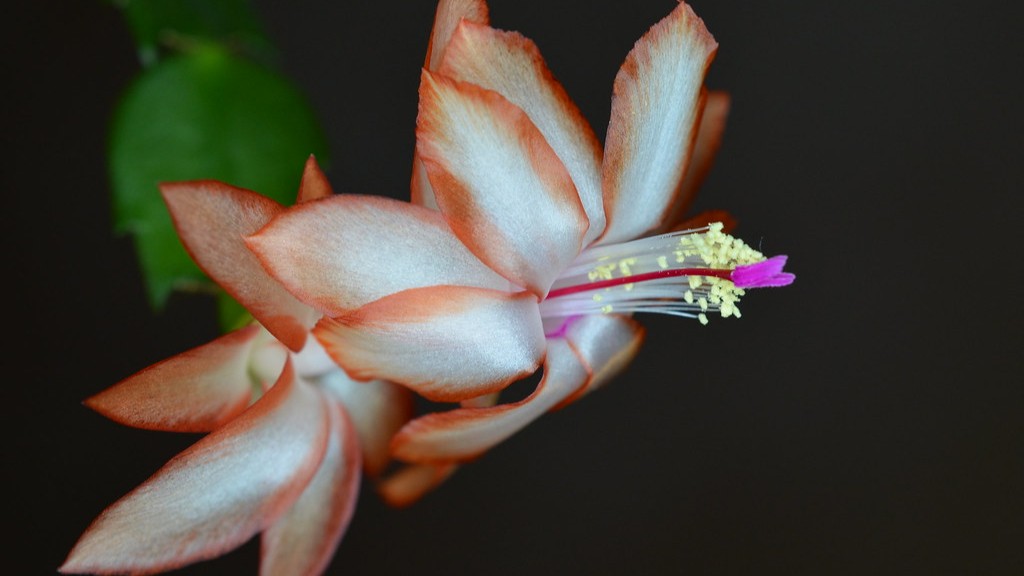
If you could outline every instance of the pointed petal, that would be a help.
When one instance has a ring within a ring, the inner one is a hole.
[[[244,237],[257,231],[284,209],[278,203],[257,193],[213,181],[196,181],[164,184],[160,187],[182,242],[197,264],[231,295],[250,311],[255,318],[288,347],[296,351],[302,348],[309,330],[316,321],[317,314],[290,294],[263,269],[258,260],[246,247]]]
[[[487,408],[462,408],[430,414],[411,421],[401,430],[392,442],[392,453],[396,458],[410,462],[427,463],[469,460],[475,458],[520,430],[576,391],[588,381],[588,371],[565,340],[555,339],[550,341],[544,368],[544,376],[537,388],[530,396],[519,402]]]
[[[484,0],[441,0],[437,8],[424,66],[427,70],[435,71],[440,64],[455,29],[462,20],[484,24],[488,24],[488,8]],[[432,209],[437,209],[434,193],[419,157],[418,146],[414,156],[411,186],[411,199],[412,203]]]
[[[645,336],[645,329],[628,315],[590,315],[580,318],[566,328],[565,338],[584,363],[590,375],[585,385],[555,408],[561,408],[602,386],[623,370],[637,354]]]
[[[665,230],[670,230],[681,221],[695,198],[699,189],[710,170],[721,143],[730,105],[730,98],[728,93],[720,91],[708,91],[704,106],[690,162],[684,176],[679,193],[673,203],[665,220]]]
[[[354,381],[344,371],[337,369],[319,378],[317,382],[326,393],[344,405],[356,429],[363,454],[363,466],[368,476],[379,476],[390,460],[389,447],[391,438],[413,415],[414,407],[412,394],[408,389],[384,380],[374,380],[363,382]]]
[[[184,432],[206,432],[214,430],[244,411],[249,402],[251,393],[248,363],[253,344],[260,331],[258,326],[253,325],[223,336],[207,344],[177,355],[151,366],[86,400],[86,406],[121,424],[145,429]]]
[[[302,204],[282,213],[256,235],[249,237],[248,244],[271,273],[301,299],[330,315],[343,314],[384,296],[407,289],[443,284],[473,286],[498,289],[507,288],[508,282],[486,267],[461,244],[437,212],[388,198],[356,195],[338,195],[316,202]]]
[[[280,518],[262,534],[260,572],[261,576],[317,576],[326,569],[351,520],[357,502],[360,477],[360,448],[354,428],[341,406],[325,396],[323,400],[329,407],[329,433],[326,451],[318,470],[298,499],[285,515]]]
[[[151,478],[103,512],[85,532],[60,570],[66,573],[145,573],[169,570],[217,556],[235,548],[271,524],[292,506],[316,471],[326,448],[328,431],[327,408],[316,389],[296,381],[289,365],[278,382],[246,412],[175,457]]]
[[[424,71],[421,82],[417,137],[421,157],[433,187],[438,205],[456,236],[479,258],[510,281],[543,297],[559,272],[579,253],[588,222],[578,195],[566,168],[525,113],[497,93]]]
[[[392,507],[406,507],[421,499],[425,494],[435,489],[456,471],[457,464],[441,464],[409,465],[381,481],[377,487],[378,492],[384,501]]]
[[[611,243],[633,239],[660,225],[680,187],[695,138],[704,76],[718,46],[703,23],[684,2],[680,4],[672,13],[656,25],[637,42],[618,73],[614,85],[612,109],[603,163],[603,184],[607,227],[600,243]]]
[[[711,223],[718,222],[723,223],[723,232],[728,233],[735,229],[738,224],[737,220],[728,211],[717,209],[712,209],[697,214],[688,218],[684,219],[673,226],[670,231],[681,231],[690,230],[707,226]]]
[[[445,54],[440,74],[497,92],[526,113],[567,169],[575,185],[590,224],[583,242],[588,244],[603,232],[605,224],[600,171],[601,145],[589,124],[547,67],[536,45],[530,40],[515,32],[498,31],[485,25],[463,22],[457,29]]]
[[[313,331],[331,356],[353,377],[359,379],[379,378],[402,384],[431,400],[456,402],[502,389],[512,382],[534,372],[544,357],[545,343],[536,297],[527,292],[509,293],[465,287],[440,286],[408,290],[383,298],[337,319],[324,318]]]
[[[460,22],[464,20],[485,25],[489,22],[488,6],[484,0],[440,0],[436,12],[424,67],[432,71],[437,70],[443,58],[453,34]]]
[[[333,195],[333,189],[316,161],[315,156],[310,155],[304,167],[304,171],[300,185],[296,203],[300,203],[327,197]]]

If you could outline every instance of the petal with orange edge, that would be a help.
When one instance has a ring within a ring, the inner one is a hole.
[[[454,473],[458,467],[456,464],[437,464],[409,465],[399,470],[381,481],[377,487],[378,492],[384,501],[392,507],[403,507],[411,505],[420,499],[427,493],[435,489]]]
[[[509,293],[475,288],[439,286],[408,290],[380,299],[353,312],[333,319],[325,318],[315,327],[314,334],[333,358],[354,378],[389,380],[407,386],[430,400],[455,402],[500,390],[512,382],[533,373],[544,357],[545,343],[536,297],[529,292]]]
[[[298,499],[289,510],[262,534],[260,572],[261,576],[317,576],[326,569],[351,520],[357,502],[360,477],[360,448],[353,425],[339,404],[324,396],[323,400],[329,407],[329,435],[326,451],[318,470]]]
[[[484,265],[454,236],[441,215],[434,211],[388,198],[356,195],[338,195],[318,201],[298,205],[281,214],[257,234],[248,238],[247,242],[269,271],[302,300],[332,316],[346,313],[376,299],[407,289],[444,284],[500,289],[508,288],[508,282]]]
[[[531,395],[519,402],[487,408],[462,408],[427,415],[409,422],[392,441],[392,452],[395,457],[410,462],[425,463],[469,460],[475,458],[520,430],[571,395],[588,381],[588,371],[566,341],[554,338],[549,343],[542,381]]]
[[[364,382],[354,381],[342,369],[336,369],[318,378],[317,382],[327,394],[344,405],[355,427],[363,453],[363,466],[368,476],[377,476],[383,471],[390,459],[389,446],[391,438],[411,417],[414,410],[413,397],[408,389],[384,380],[373,380]]]
[[[244,414],[207,436],[169,462],[151,478],[103,512],[83,534],[60,571],[67,573],[137,573],[166,571],[222,554],[240,545],[277,520],[297,500],[316,471],[326,449],[328,433],[327,407],[316,389],[296,381],[288,364],[278,382]]]
[[[484,0],[441,0],[438,4],[424,66],[428,70],[435,71],[440,63],[455,29],[462,20],[484,24],[488,23],[488,8]],[[437,209],[434,194],[417,150],[414,155],[413,168],[411,183],[411,201],[415,204],[432,209]]]
[[[250,311],[255,318],[288,347],[296,351],[302,349],[309,330],[318,318],[316,312],[299,301],[269,275],[245,244],[244,237],[257,231],[284,209],[278,203],[257,193],[214,181],[163,183],[160,188],[182,242],[197,264],[231,295]]]
[[[601,243],[612,243],[636,238],[660,225],[679,190],[695,139],[704,77],[717,48],[717,44],[701,21],[685,3],[680,3],[673,12],[657,24],[637,42],[619,71],[614,84],[612,108],[602,168],[607,224]]]
[[[728,93],[720,91],[709,91],[706,98],[691,159],[682,182],[679,193],[673,204],[665,221],[665,231],[673,229],[683,218],[696,196],[697,192],[710,170],[722,140],[730,105],[730,98]]]
[[[253,325],[225,335],[204,345],[174,356],[151,366],[86,400],[86,406],[119,423],[145,429],[184,432],[209,432],[219,427],[244,411],[250,401],[252,384],[248,369],[250,354],[261,328]]]
[[[333,189],[316,161],[315,156],[311,155],[306,162],[296,202],[300,203],[323,198],[333,195]]]
[[[639,350],[645,335],[644,327],[628,316],[622,315],[585,315],[568,326],[564,337],[586,365],[590,375],[585,386],[581,388],[556,408],[560,408],[599,388],[623,370],[632,360]]]
[[[495,92],[424,71],[421,80],[417,138],[420,154],[434,190],[438,206],[456,236],[479,258],[510,281],[543,297],[559,272],[579,254],[588,223],[585,213],[569,173],[538,129],[523,111]]]
[[[463,22],[457,29],[446,52],[439,72],[444,75],[497,92],[523,110],[540,131],[571,175],[590,224],[583,243],[588,244],[604,231],[605,221],[600,175],[601,146],[591,127],[548,68],[535,44],[518,33],[495,30],[485,25]]]

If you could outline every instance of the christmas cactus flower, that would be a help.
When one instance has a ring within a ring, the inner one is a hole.
[[[298,298],[324,314],[312,331],[330,356],[354,378],[393,380],[436,402],[463,402],[458,409],[426,415],[407,424],[392,441],[392,454],[402,460],[441,469],[476,457],[547,411],[574,401],[604,383],[631,360],[644,335],[634,313],[662,313],[708,321],[708,316],[739,317],[738,301],[748,288],[789,285],[794,276],[782,271],[785,256],[768,258],[726,233],[724,224],[704,222],[689,230],[679,220],[708,166],[720,136],[727,99],[704,89],[704,76],[718,46],[699,18],[682,3],[638,41],[615,78],[611,117],[603,151],[592,130],[546,66],[534,44],[519,34],[489,28],[482,2],[442,2],[444,6],[476,6],[475,17],[452,21],[441,8],[421,82],[412,204],[372,196],[340,195],[300,205],[281,213],[246,241],[267,270]],[[493,395],[543,366],[543,378],[533,394],[518,403],[490,406]]]
[[[284,207],[256,193],[210,181],[164,184],[162,191],[182,241],[201,268],[250,310],[257,322],[146,369],[86,401],[87,406],[120,423],[145,429],[210,433],[167,464],[150,479],[102,513],[81,538],[60,570],[66,573],[149,573],[168,570],[223,554],[262,532],[261,574],[318,574],[327,566],[351,518],[357,497],[362,470],[374,478],[387,466],[389,438],[411,416],[411,397],[407,390],[385,381],[353,382],[308,334],[320,315],[294,298],[266,273],[245,245],[242,237],[257,230]],[[332,193],[312,158],[308,161],[299,194],[300,203]],[[421,486],[409,485],[406,489],[413,495]]]

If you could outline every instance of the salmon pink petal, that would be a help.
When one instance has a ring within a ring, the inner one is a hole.
[[[380,299],[353,312],[333,319],[325,318],[314,328],[314,334],[337,363],[356,379],[384,379],[405,385],[430,400],[456,402],[502,389],[512,382],[533,373],[544,357],[545,343],[536,297],[526,291],[514,294],[475,288],[439,286],[408,290]]]
[[[257,231],[284,209],[278,203],[257,193],[214,181],[196,181],[163,184],[160,188],[182,242],[197,264],[243,306],[278,339],[296,352],[302,348],[309,330],[318,318],[316,312],[300,302],[266,272],[258,260],[247,248],[244,237]]]
[[[657,24],[637,42],[618,73],[614,84],[612,108],[603,163],[603,183],[607,226],[600,243],[613,243],[636,238],[660,225],[679,190],[695,138],[704,76],[718,45],[686,3],[680,3],[671,14]]]
[[[454,79],[495,91],[523,110],[539,130],[571,175],[590,224],[583,240],[587,245],[604,231],[605,220],[600,175],[601,146],[591,127],[547,67],[536,45],[518,33],[499,31],[485,25],[463,22],[457,29],[446,52],[439,72]]]
[[[588,371],[565,340],[555,339],[550,341],[544,368],[544,376],[537,388],[530,396],[519,402],[487,408],[462,408],[427,415],[409,422],[392,441],[392,452],[395,457],[410,462],[424,463],[471,460],[520,430],[571,395],[588,381]]]
[[[440,64],[455,29],[462,20],[484,24],[488,23],[488,8],[484,0],[440,0],[437,8],[424,66],[427,70],[435,71]],[[411,185],[411,199],[412,203],[432,209],[437,209],[434,193],[417,150],[414,157]]]
[[[421,82],[417,137],[421,157],[433,187],[438,205],[455,234],[479,258],[510,281],[543,297],[559,272],[579,254],[588,222],[569,173],[538,129],[523,111],[495,92],[424,71]]]
[[[440,0],[437,7],[424,67],[432,71],[436,70],[441,63],[450,41],[461,20],[486,25],[489,21],[488,7],[484,0]]]
[[[623,315],[586,315],[571,323],[566,329],[565,338],[584,363],[590,374],[585,386],[581,387],[570,397],[557,407],[560,408],[599,388],[621,372],[632,360],[639,350],[646,332],[641,325],[630,317]]]
[[[681,185],[679,193],[673,204],[665,221],[667,232],[680,222],[695,198],[700,187],[710,170],[721,143],[730,106],[730,98],[728,93],[720,91],[709,91],[706,97],[690,162]]]
[[[333,189],[316,161],[315,157],[311,155],[306,162],[296,202],[300,203],[323,198],[333,195]]]
[[[281,214],[257,234],[249,237],[248,244],[274,276],[304,301],[332,316],[345,313],[384,296],[407,289],[444,284],[506,289],[509,283],[481,263],[452,233],[440,213],[389,198],[354,195],[337,195],[318,201],[298,205]]]
[[[317,390],[296,380],[289,364],[278,381],[263,397],[239,417],[205,437],[172,460],[147,481],[103,512],[85,532],[60,570],[66,573],[147,573],[172,570],[194,562],[218,556],[238,546],[272,524],[294,504],[316,471],[326,449],[328,433],[327,408]]]
[[[457,468],[457,464],[447,463],[445,464],[436,464],[410,465],[403,468],[384,479],[377,486],[378,493],[387,504],[394,507],[403,507],[411,505],[420,499],[427,493],[435,489],[454,473]]]
[[[355,431],[343,408],[337,403],[325,396],[323,400],[329,407],[329,436],[326,450],[319,468],[299,498],[288,511],[262,534],[260,572],[261,576],[317,576],[326,569],[351,520],[357,501],[360,477],[360,448]]]
[[[389,446],[392,437],[411,417],[414,410],[413,397],[408,389],[384,380],[373,380],[365,382],[353,381],[343,370],[337,369],[318,378],[317,382],[325,392],[345,407],[355,427],[363,454],[363,468],[369,476],[378,476],[390,461]]]
[[[248,372],[248,363],[253,346],[261,329],[253,325],[225,335],[207,344],[177,355],[149,367],[85,401],[88,407],[119,423],[145,429],[184,432],[209,432],[219,427],[244,411],[251,399],[251,381]]]

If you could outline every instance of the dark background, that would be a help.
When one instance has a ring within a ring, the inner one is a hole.
[[[647,343],[630,370],[601,392],[537,423],[470,466],[413,508],[392,511],[365,488],[354,521],[332,564],[331,574],[1024,574],[1024,402],[1021,384],[1021,286],[1022,20],[1010,1],[745,2],[694,0],[695,9],[721,44],[708,84],[733,93],[733,111],[722,150],[697,207],[726,207],[740,219],[739,235],[770,253],[787,253],[798,280],[791,288],[749,294],[741,321],[693,322],[650,316]],[[196,438],[122,428],[83,408],[79,401],[153,362],[202,343],[217,335],[210,303],[180,296],[157,318],[147,308],[130,241],[111,236],[104,148],[107,125],[118,95],[138,69],[131,41],[115,8],[95,2],[21,2],[4,35],[4,171],[7,308],[4,474],[5,574],[52,574],[93,517]],[[289,73],[307,92],[329,132],[334,160],[328,173],[337,191],[407,196],[418,81],[435,3],[350,0],[259,5]],[[610,83],[633,42],[674,6],[673,0],[491,0],[493,25],[531,36],[600,136],[608,122]],[[256,541],[225,557],[182,570],[183,574],[257,573]]]

